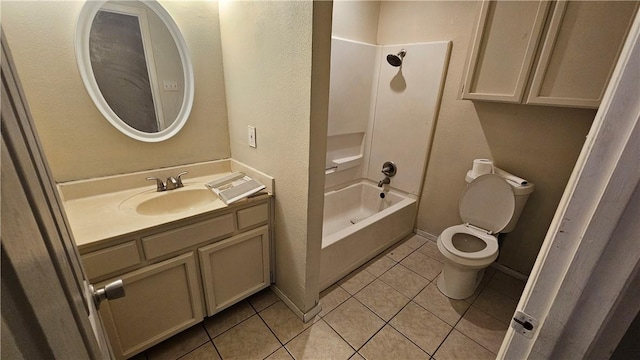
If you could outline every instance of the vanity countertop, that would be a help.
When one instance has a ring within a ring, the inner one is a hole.
[[[204,174],[199,171],[193,171],[195,176],[182,180],[185,187],[160,193],[156,191],[156,183],[134,181],[134,187],[128,188],[118,185],[111,185],[115,182],[124,183],[128,180],[121,177],[132,177],[128,175],[112,177],[105,187],[104,179],[94,180],[94,189],[86,185],[93,180],[73,183],[59,184],[58,188],[62,198],[65,211],[77,246],[81,247],[89,244],[180,220],[226,208],[234,205],[227,205],[217,197],[211,202],[179,212],[153,215],[144,215],[137,213],[134,207],[129,206],[130,199],[134,198],[143,201],[152,197],[173,192],[187,191],[195,189],[206,189],[204,184],[231,173],[231,168],[216,168],[215,173]],[[271,195],[265,194],[238,201],[238,204],[259,200]],[[143,175],[155,176],[144,173],[137,173],[135,179],[144,179]],[[103,194],[95,190],[96,186],[106,188]],[[273,188],[266,178],[268,193]],[[233,170],[248,173],[245,169],[241,168]],[[247,174],[253,177],[256,174]]]

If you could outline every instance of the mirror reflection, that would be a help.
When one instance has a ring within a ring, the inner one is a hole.
[[[108,1],[98,10],[92,22],[89,37],[89,52],[92,70],[99,90],[109,106],[117,116],[129,126],[144,133],[156,133],[169,127],[176,119],[183,104],[185,78],[179,52],[173,37],[161,19],[143,3],[136,1]]]
[[[147,142],[157,142],[167,140],[179,132],[189,117],[194,97],[194,86],[193,69],[186,43],[177,25],[170,14],[157,1],[86,1],[80,13],[76,33],[76,55],[80,74],[89,95],[100,112],[117,130],[134,139]]]

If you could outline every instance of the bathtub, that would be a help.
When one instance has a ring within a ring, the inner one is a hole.
[[[412,232],[417,208],[415,197],[394,190],[386,191],[383,200],[380,196],[382,189],[367,180],[339,189],[327,192],[324,197],[323,232],[320,273],[320,288],[323,290]]]

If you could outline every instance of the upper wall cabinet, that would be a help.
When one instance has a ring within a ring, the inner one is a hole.
[[[483,1],[480,7],[475,33],[470,46],[468,63],[462,89],[462,99],[560,106],[595,108],[599,105],[640,2],[634,1]]]

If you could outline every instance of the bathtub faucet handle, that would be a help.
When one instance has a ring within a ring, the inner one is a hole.
[[[397,171],[397,167],[393,161],[388,161],[383,164],[382,170],[381,172],[387,177],[392,177],[396,175]]]

